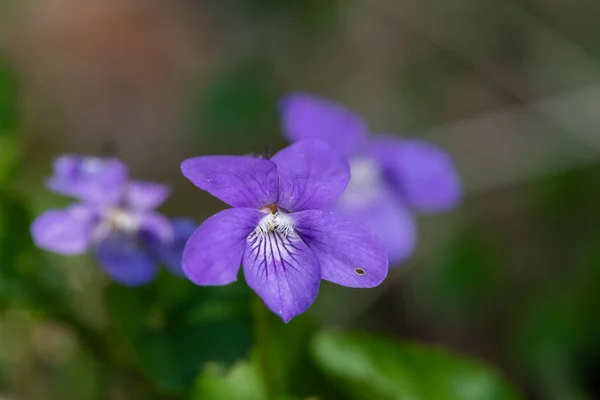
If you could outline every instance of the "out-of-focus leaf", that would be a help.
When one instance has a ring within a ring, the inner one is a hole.
[[[254,354],[249,361],[246,361],[237,363],[227,370],[216,366],[210,366],[206,370],[198,379],[190,397],[191,400],[202,400],[206,399],[215,400],[263,400],[267,399],[278,400],[299,400],[303,398],[285,394],[273,396],[269,396],[260,375],[258,355]],[[310,400],[316,399],[315,397],[305,399]]]
[[[286,393],[304,397],[323,393],[319,389],[325,383],[325,379],[315,365],[309,354],[310,341],[317,329],[309,314],[303,314],[295,318],[287,324],[283,324],[280,318],[269,312],[270,319],[269,340],[269,346],[270,364],[272,368],[278,393]]]
[[[494,373],[476,362],[453,355],[445,351],[411,343],[405,343],[363,334],[334,332],[325,331],[317,335],[312,346],[312,353],[321,367],[352,399],[379,400],[513,400],[521,398]]]
[[[145,287],[134,289],[126,288],[114,283],[108,288],[107,297],[109,312],[138,359],[140,367],[156,381],[163,390],[172,391],[184,390],[188,388],[205,365],[209,363],[228,365],[245,356],[250,348],[252,336],[248,289],[240,283],[222,287],[199,287],[186,280],[175,277],[165,272],[156,282]]]
[[[228,370],[216,367],[209,368],[201,375],[196,383],[191,399],[194,400],[208,399],[217,400],[263,400],[267,398],[266,392],[257,367],[256,363],[246,362],[241,362],[234,365]]]

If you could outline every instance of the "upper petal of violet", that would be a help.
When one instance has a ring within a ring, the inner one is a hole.
[[[321,139],[334,146],[345,155],[349,156],[364,143],[368,132],[367,124],[364,118],[339,104],[307,93],[298,92],[289,94],[282,99],[279,104],[283,125],[283,130],[288,140],[293,142],[304,139]]]
[[[388,136],[382,136],[373,140],[370,146],[370,151],[373,157],[378,160],[384,172],[402,196],[409,206],[424,212],[436,212],[449,210],[457,206],[461,199],[462,193],[462,186],[451,156],[441,148],[425,141],[409,139],[400,139]]]
[[[321,278],[343,286],[361,288],[369,288],[377,286],[386,278],[388,270],[388,259],[384,246],[374,233],[363,224],[355,220],[323,210],[309,210],[296,213],[292,215],[296,229],[306,244],[315,252],[321,268]]]
[[[263,300],[268,308],[283,319],[287,323],[295,316],[307,310],[316,298],[320,282],[320,270],[318,261],[313,252],[294,231],[263,230],[259,228],[248,237],[243,259],[243,266],[246,282]]]
[[[95,223],[95,219],[93,210],[85,205],[77,204],[63,210],[49,210],[41,214],[33,223],[31,229],[31,234],[36,245],[42,249],[65,255],[72,255],[84,253],[87,249],[92,239],[92,234]]]
[[[228,204],[234,207],[243,207],[260,208],[276,202],[278,190],[277,167],[272,161],[268,160],[243,156],[204,156],[185,160],[181,165],[182,174],[199,188],[204,190]]]
[[[350,179],[350,168],[348,162],[343,156],[322,140],[302,140],[285,148],[272,157],[272,161],[277,165],[279,176],[279,197],[277,204],[290,211],[297,211],[324,207],[330,204],[342,194]]]
[[[55,159],[53,176],[48,179],[47,184],[50,190],[62,194],[75,197],[85,201],[97,204],[112,204],[118,201],[123,189],[128,173],[126,166],[116,158],[103,158],[74,155],[64,155]]]
[[[190,237],[183,251],[182,262],[184,273],[191,281],[198,285],[225,285],[236,281],[248,235],[256,228],[260,220],[265,214],[257,210],[246,208],[234,208],[222,211],[204,221],[196,231]]]
[[[132,180],[127,183],[125,193],[125,197],[128,208],[136,210],[151,210],[156,208],[162,204],[169,195],[170,191],[169,187],[165,185],[157,183],[145,181]]]

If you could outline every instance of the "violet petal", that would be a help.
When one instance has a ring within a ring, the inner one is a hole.
[[[97,258],[102,268],[112,279],[125,285],[134,287],[143,285],[148,283],[156,277],[157,271],[157,267],[156,262],[144,245],[135,235],[125,234],[116,232],[109,235],[96,245],[95,252]]]
[[[188,219],[181,218],[171,219],[171,223],[174,233],[173,239],[169,242],[157,247],[157,254],[166,267],[174,273],[181,276],[185,276],[182,266],[182,258],[183,250],[189,238],[199,225],[195,221]]]
[[[49,210],[41,214],[33,223],[31,229],[31,233],[34,241],[37,246],[45,250],[65,255],[72,255],[84,253],[87,249],[90,243],[94,226],[94,213],[90,208],[82,204],[77,204],[63,210]]]
[[[370,147],[372,156],[379,161],[385,173],[409,205],[419,211],[426,212],[437,212],[449,210],[455,208],[461,200],[462,190],[460,179],[450,155],[443,149],[435,145],[424,141],[393,138],[384,136],[373,140]]]
[[[84,201],[96,204],[114,204],[119,200],[127,177],[127,168],[122,162],[114,158],[107,159],[74,155],[65,155],[56,159],[54,163],[54,175],[47,180],[47,186],[54,192],[78,198]]]
[[[272,161],[263,159],[241,156],[204,156],[185,160],[181,165],[182,174],[199,188],[204,190],[228,204],[234,207],[242,207],[259,208],[276,202],[278,190],[277,173],[277,167]]]
[[[182,262],[183,269],[187,277],[197,285],[225,285],[236,281],[248,235],[255,229],[259,221],[265,214],[257,210],[246,208],[234,208],[222,211],[204,221],[196,231],[190,237],[183,251]]]
[[[296,213],[292,215],[297,231],[309,247],[315,252],[321,267],[321,278],[343,286],[362,288],[369,288],[377,286],[385,279],[388,271],[388,260],[386,251],[383,245],[376,235],[362,223],[352,219],[326,211],[318,210],[309,210]]]
[[[362,222],[378,236],[387,251],[390,264],[397,264],[407,259],[415,251],[417,235],[417,227],[412,213],[390,190],[384,187],[368,198],[368,202],[357,202],[349,199],[353,194],[346,191],[335,204],[334,212],[344,215]],[[357,196],[362,194],[356,192]],[[363,198],[366,193],[362,193]]]
[[[268,232],[253,232],[248,238],[243,259],[243,266],[246,282],[263,300],[266,306],[287,323],[295,316],[307,310],[316,298],[320,282],[320,271],[319,264],[314,254],[295,232],[287,234],[276,231]]]
[[[277,204],[290,211],[297,211],[324,207],[330,204],[343,193],[350,179],[350,168],[346,159],[325,142],[321,140],[302,140],[285,148],[272,157],[272,161],[277,165],[279,176],[279,197]]]
[[[349,156],[364,143],[368,132],[367,122],[359,115],[339,104],[307,93],[296,92],[288,95],[281,100],[279,104],[283,125],[283,130],[287,138],[292,142],[304,139],[321,139],[336,147],[344,155]]]
[[[125,194],[126,203],[129,208],[136,210],[153,210],[162,204],[170,194],[170,190],[168,186],[162,184],[151,182],[134,180],[127,183]]]

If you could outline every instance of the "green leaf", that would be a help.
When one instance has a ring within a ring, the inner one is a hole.
[[[235,364],[231,369],[227,370],[213,366],[209,368],[201,375],[196,383],[191,399],[232,400],[263,400],[267,398],[266,392],[257,367],[256,363],[245,362]]]
[[[107,297],[109,311],[119,330],[126,340],[130,349],[138,359],[140,367],[157,382],[158,386],[166,391],[185,391],[193,382],[204,366],[210,363],[228,365],[246,356],[252,341],[248,288],[240,283],[222,287],[199,287],[184,279],[177,278],[165,272],[152,284],[141,288],[131,289],[114,283],[108,288]]]
[[[312,348],[313,355],[322,369],[353,399],[377,400],[512,400],[520,398],[512,389],[501,381],[495,373],[473,361],[453,355],[443,350],[364,334],[333,332],[324,331],[316,336]]]

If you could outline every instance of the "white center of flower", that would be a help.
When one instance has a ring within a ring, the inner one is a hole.
[[[265,236],[270,233],[277,232],[287,237],[294,233],[293,221],[291,217],[287,214],[279,210],[272,212],[267,207],[268,214],[263,217],[260,221],[255,231],[258,235]]]
[[[379,167],[372,159],[364,157],[356,157],[350,160],[351,178],[347,188],[340,198],[340,201],[344,204],[351,206],[368,203],[372,200],[372,197],[378,194],[383,184],[383,178]]]
[[[102,171],[105,167],[105,162],[103,159],[95,157],[87,157],[82,160],[80,166],[81,170],[86,173],[91,173],[89,174],[96,173]]]
[[[140,217],[136,214],[118,207],[116,207],[107,211],[104,215],[100,223],[94,233],[94,237],[96,240],[100,240],[106,237],[111,231],[119,231],[129,233],[134,233],[139,229],[141,222]]]

